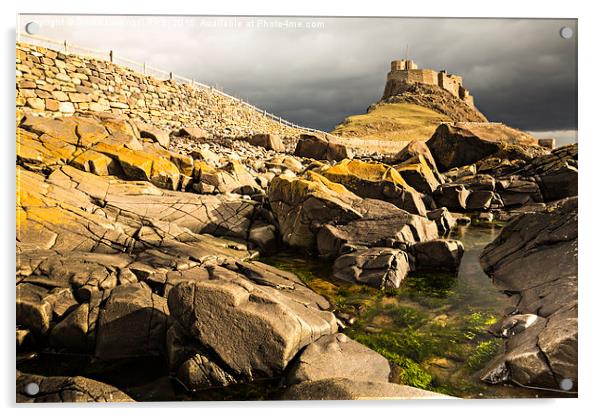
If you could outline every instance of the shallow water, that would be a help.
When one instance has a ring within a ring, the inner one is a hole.
[[[382,291],[333,279],[330,275],[330,262],[315,258],[299,257],[298,253],[283,253],[261,260],[285,270],[295,272],[313,289],[329,299],[338,315],[348,319],[349,324],[344,333],[384,355],[394,364],[395,381],[405,384],[466,398],[535,397],[549,396],[544,392],[507,385],[488,385],[479,380],[479,372],[502,349],[502,340],[493,336],[487,331],[488,327],[513,309],[514,301],[493,284],[479,264],[479,256],[483,248],[497,236],[501,229],[498,224],[481,224],[470,226],[460,226],[450,237],[463,241],[465,252],[457,275],[448,273],[410,274],[399,289]]]

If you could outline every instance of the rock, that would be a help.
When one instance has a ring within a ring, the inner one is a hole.
[[[517,176],[512,176],[508,178],[497,182],[497,189],[503,203],[504,207],[515,207],[542,201],[540,190],[538,186],[533,179],[530,178],[525,180]]]
[[[444,171],[457,167],[469,165],[497,153],[507,154],[513,152],[513,159],[529,159],[545,152],[543,148],[539,147],[536,139],[531,135],[498,123],[444,123],[439,126],[433,135],[426,143],[438,167]]]
[[[400,165],[414,164],[421,163],[426,163],[429,168],[434,172],[438,171],[436,163],[427,145],[423,141],[413,140],[393,157],[393,162],[397,163]]]
[[[440,181],[435,176],[435,175],[429,166],[421,159],[419,163],[411,164],[396,165],[395,168],[399,173],[406,183],[419,192],[430,195],[435,191],[440,184]]]
[[[416,243],[411,248],[411,252],[414,256],[415,270],[420,271],[442,271],[457,272],[464,252],[463,244],[459,241],[453,240],[438,239],[429,241]]]
[[[17,371],[16,386],[16,401],[19,403],[56,403],[63,402],[67,403],[80,402],[134,402],[129,396],[113,386],[83,377],[47,377],[36,375],[28,374]],[[33,383],[38,386],[39,390],[36,394],[31,394],[28,386]]]
[[[383,204],[382,210],[373,209],[365,213],[363,218],[351,221],[346,224],[327,224],[321,227],[317,235],[317,248],[320,255],[327,257],[335,257],[361,248],[374,247],[404,248],[418,241],[426,241],[437,238],[437,228],[434,223],[421,216],[410,214],[396,207],[381,201],[373,201]]]
[[[49,299],[49,293],[47,289],[28,283],[22,283],[17,285],[16,290],[16,324],[28,329],[37,336],[43,335],[48,331],[52,317],[52,305]]]
[[[187,332],[187,336],[211,352],[218,361],[212,360],[238,380],[251,380],[258,376],[269,377],[282,373],[289,362],[301,348],[322,336],[336,332],[336,322],[333,314],[319,309],[301,298],[303,291],[298,294],[282,285],[267,284],[263,279],[251,281],[245,276],[218,265],[210,270],[212,278],[208,280],[182,282],[170,290],[168,300],[171,317]],[[302,288],[302,284],[288,280],[288,286]],[[257,274],[252,273],[248,275],[257,278]]]
[[[348,281],[353,283],[364,284],[380,289],[391,288],[398,288],[410,270],[410,266],[407,253],[401,250],[396,249],[375,247],[375,248],[363,249],[338,257],[333,264],[333,277],[337,279]]]
[[[387,359],[374,351],[340,333],[325,336],[306,347],[292,363],[287,378],[289,384],[295,384],[306,381],[334,378],[345,378],[358,381],[385,382],[389,381],[390,368]]]
[[[211,136],[208,132],[198,127],[192,126],[185,126],[178,130],[175,134],[178,137],[189,137],[194,140],[199,140],[204,139]]]
[[[330,222],[343,223],[363,217],[356,208],[363,200],[342,186],[331,182],[317,173],[309,172],[302,178],[282,175],[273,179],[268,190],[269,203],[278,221],[283,242],[291,246],[309,248],[315,247],[316,241],[314,228],[316,224],[321,224]]]
[[[345,159],[353,159],[353,152],[348,148],[341,144],[337,144],[330,141],[311,134],[301,134],[294,152],[294,156],[304,157],[319,160],[339,161]]]
[[[165,148],[168,149],[170,144],[170,138],[168,132],[155,127],[146,123],[138,122],[137,121],[136,126],[142,138],[147,138],[151,139]]]
[[[321,170],[321,174],[331,181],[341,184],[360,197],[383,200],[391,203],[411,213],[426,216],[426,209],[419,193],[411,187],[393,167],[379,163],[374,163],[357,160],[344,160],[331,167],[327,167]]]
[[[528,177],[534,177],[539,187],[543,200],[547,202],[569,197],[576,196],[578,192],[578,149],[577,144],[572,144],[555,149],[548,155],[541,156],[533,159],[524,169],[521,175]]]
[[[303,171],[304,167],[300,161],[294,157],[289,155],[279,155],[269,159],[266,163],[266,168],[278,168],[282,171],[287,169],[294,173],[298,174]]]
[[[433,194],[433,197],[439,207],[445,207],[453,211],[460,211],[465,210],[468,197],[470,193],[463,185],[449,184],[441,184]]]
[[[383,400],[387,399],[391,400],[410,399],[439,399],[448,398],[448,396],[407,386],[404,386],[392,383],[361,381],[350,380],[343,378],[332,378],[313,381],[308,381],[288,387],[280,399],[287,400]]]
[[[145,356],[158,356],[163,354],[164,350],[168,314],[167,303],[165,299],[152,293],[149,287],[143,283],[137,283],[115,288],[111,293],[100,313],[95,355],[102,360],[107,360]]]
[[[509,331],[504,353],[486,368],[482,376],[484,380],[494,383],[515,380],[526,385],[558,389],[563,378],[571,379],[577,389],[577,222],[578,202],[576,196],[548,204],[546,208],[520,214],[507,224],[497,238],[485,248],[481,256],[482,268],[504,289],[520,295],[516,313],[522,315],[533,315],[537,317],[531,325],[525,325],[522,331]]]
[[[286,151],[286,149],[282,141],[279,136],[272,134],[256,134],[250,138],[249,142],[253,145],[262,147],[277,152],[282,153]]]
[[[470,193],[466,201],[466,210],[487,210],[490,206],[495,197],[495,193],[491,191],[482,191],[474,191]]]
[[[426,217],[430,220],[435,222],[440,235],[447,235],[456,225],[456,219],[451,215],[449,211],[446,207],[442,207],[428,212]]]

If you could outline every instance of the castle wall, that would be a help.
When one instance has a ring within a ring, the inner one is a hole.
[[[450,76],[444,72],[438,72],[438,86],[448,91],[457,97],[460,97],[461,78],[456,76]]]
[[[413,69],[411,70],[393,71],[389,73],[388,80],[396,80],[408,83],[409,84],[418,83],[432,85],[438,85],[437,72],[433,70],[427,69]]]
[[[178,128],[184,126],[194,126],[199,127],[216,136],[242,136],[257,133],[274,133],[286,136],[297,136],[299,131],[276,122],[258,111],[209,89],[194,88],[190,85],[161,80],[106,61],[86,58],[76,55],[68,55],[42,47],[18,42],[16,53],[16,104],[18,109],[48,117],[70,115],[79,112],[106,112],[125,115],[164,128]]]

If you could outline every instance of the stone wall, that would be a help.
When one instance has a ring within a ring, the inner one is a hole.
[[[52,117],[89,112],[107,112],[125,115],[154,125],[158,127],[171,129],[186,126],[201,127],[213,136],[245,136],[256,133],[275,133],[284,136],[298,136],[299,130],[285,126],[236,100],[224,96],[213,90],[196,88],[191,86],[157,79],[109,62],[75,55],[69,55],[39,46],[18,42],[16,48],[16,107],[26,112]]]

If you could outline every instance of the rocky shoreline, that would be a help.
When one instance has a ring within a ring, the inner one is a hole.
[[[548,250],[550,241],[562,243],[563,254],[576,243],[577,144],[550,151],[538,146],[531,138],[502,126],[442,125],[427,143],[413,142],[393,158],[356,156],[354,150],[310,134],[286,139],[270,134],[233,138],[208,137],[201,129],[184,127],[168,132],[138,121],[100,113],[52,119],[19,112],[17,119],[17,348],[20,369],[41,353],[80,354],[94,360],[101,375],[113,366],[141,358],[152,358],[166,367],[172,384],[191,392],[279,380],[279,399],[439,398],[446,396],[393,383],[388,359],[339,332],[347,324],[326,298],[314,292],[297,276],[256,259],[287,248],[321,258],[332,267],[332,278],[384,290],[400,288],[411,272],[457,272],[464,250],[462,242],[447,237],[457,221],[467,221],[468,213],[485,221],[514,217],[498,239],[482,254],[484,269],[505,288],[521,295],[516,311],[504,322],[532,313],[539,321],[522,333],[529,351],[513,347],[517,336],[504,325],[499,335],[509,336],[505,355],[495,360],[483,379],[488,382],[512,382],[547,388],[565,378],[576,380],[576,272],[568,266],[566,277],[556,276],[553,263],[544,280],[522,285],[514,282],[513,256],[523,256],[522,246],[534,247],[534,257]],[[69,375],[28,374],[17,373],[17,401],[127,401],[136,399],[135,389],[123,392],[100,381]],[[534,298],[560,284],[571,288],[567,295],[575,304],[567,309],[557,295]],[[534,217],[543,225],[530,238],[523,233]],[[542,240],[541,230],[554,225],[556,216],[561,230],[549,229],[549,240]],[[546,355],[540,372],[527,357]],[[28,383],[38,383],[39,393],[27,392]],[[533,352],[533,338],[539,336],[538,350]],[[560,336],[553,331],[555,325],[564,328]],[[522,376],[529,369],[538,374]],[[536,279],[534,274],[520,280]]]

